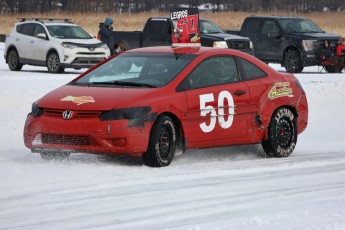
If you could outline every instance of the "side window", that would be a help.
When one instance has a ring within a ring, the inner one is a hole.
[[[26,23],[28,24],[23,24],[21,30],[20,28],[20,33],[30,36],[34,36],[34,32],[36,25],[37,24],[31,23]]]
[[[185,89],[194,89],[208,87],[218,85],[227,84],[240,81],[239,77],[236,64],[234,58],[230,57],[220,56],[222,57],[216,57],[205,60],[195,68],[191,74],[184,80],[182,84]]]
[[[38,34],[46,34],[45,30],[42,25],[37,24],[34,31],[34,36],[37,37],[38,37]]]
[[[242,67],[242,69],[245,80],[253,80],[263,78],[267,76],[267,73],[262,70],[258,67],[252,63],[249,62],[241,58],[239,58],[239,61]]]
[[[270,33],[275,33],[279,32],[279,28],[278,27],[274,21],[265,21],[262,27],[262,29],[261,33],[265,35],[268,35]]]
[[[244,31],[243,32],[247,34],[252,34],[257,32],[259,27],[260,21],[261,20],[248,20],[245,25],[244,27]]]

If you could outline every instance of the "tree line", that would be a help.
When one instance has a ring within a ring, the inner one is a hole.
[[[134,13],[152,11],[168,11],[172,8],[179,7],[198,7],[200,11],[214,12],[229,11],[239,11],[250,12],[265,11],[269,12],[274,11],[312,12],[331,11],[336,11],[345,10],[345,1],[335,0],[291,0],[289,1],[283,0],[201,0],[0,0],[0,13],[44,13],[51,12],[88,13],[96,12],[113,13]]]

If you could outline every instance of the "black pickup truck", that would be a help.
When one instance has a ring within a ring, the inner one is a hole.
[[[321,29],[311,21],[305,18],[297,17],[265,16],[250,16],[245,19],[243,23],[240,31],[227,30],[228,33],[249,37],[253,43],[255,55],[258,58],[267,63],[279,63],[284,66],[287,72],[294,73],[299,73],[307,66],[322,65],[320,58],[320,53],[322,49],[322,44],[325,39],[329,40],[331,47],[335,48],[340,37],[339,35],[327,33]]]
[[[126,50],[142,47],[157,46],[161,46],[172,45],[171,23],[170,18],[166,17],[153,17],[148,19],[144,27],[143,31],[114,31],[115,44],[123,44]],[[243,37],[236,35],[229,34],[225,32],[212,22],[208,20],[203,19],[199,19],[199,24],[201,43],[202,46],[215,47],[221,47],[234,49],[242,51],[253,55],[253,49],[252,44],[249,38]]]

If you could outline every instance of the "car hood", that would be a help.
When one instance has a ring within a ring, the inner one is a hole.
[[[250,40],[247,38],[235,35],[224,33],[216,33],[214,34],[201,34],[201,39],[205,38],[209,39],[213,39],[226,40],[231,39],[246,40]]]
[[[105,111],[110,110],[114,108],[125,108],[131,106],[131,102],[135,103],[139,101],[138,99],[144,100],[145,97],[150,94],[157,89],[149,88],[138,88],[96,87],[89,87],[81,86],[65,85],[49,93],[42,98],[37,102],[38,106],[42,108],[57,109],[76,110],[101,111]]]
[[[308,38],[317,40],[330,39],[339,39],[340,37],[339,35],[328,33],[291,33],[295,35],[295,36]]]

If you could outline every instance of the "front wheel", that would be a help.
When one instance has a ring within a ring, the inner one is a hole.
[[[52,73],[62,73],[64,70],[65,69],[61,66],[60,59],[57,53],[53,52],[55,53],[50,53],[47,58],[46,64],[49,72]]]
[[[7,58],[8,65],[11,71],[20,71],[22,68],[22,64],[20,64],[19,60],[19,56],[16,50],[12,49],[8,54],[8,60]]]
[[[291,110],[287,108],[279,108],[273,115],[268,128],[268,139],[262,141],[262,146],[267,155],[274,157],[287,157],[291,155],[296,145],[297,141],[297,126],[295,116]]]
[[[150,135],[149,145],[147,152],[143,156],[144,163],[148,166],[155,167],[161,167],[168,166],[171,162],[174,156],[176,147],[176,130],[175,125],[172,119],[168,115],[164,115],[159,117],[153,126]]]
[[[302,72],[303,68],[302,61],[300,57],[299,52],[295,50],[287,50],[284,55],[284,66],[287,72],[292,73],[298,73]]]

